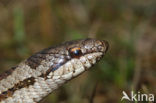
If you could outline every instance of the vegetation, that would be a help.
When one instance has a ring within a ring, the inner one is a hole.
[[[156,95],[156,70],[155,66],[156,56],[156,4],[156,0],[63,0],[34,0],[29,1],[23,0],[0,0],[0,53],[1,51],[0,60],[0,72],[3,72],[13,66],[17,65],[21,60],[25,59],[35,52],[40,50],[46,47],[70,40],[90,37],[107,40],[109,42],[110,46],[109,50],[105,57],[94,68],[68,83],[48,96],[42,103],[120,103],[123,95],[121,91],[126,91],[129,95],[132,90],[136,92],[140,91],[142,93],[151,93]]]

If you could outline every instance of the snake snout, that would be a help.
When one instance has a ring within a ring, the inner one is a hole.
[[[105,54],[108,50],[109,48],[109,43],[107,41],[103,40],[101,40],[102,44],[105,48],[105,52],[104,50]]]
[[[97,40],[96,43],[95,47],[96,45],[98,52],[101,52],[105,54],[108,50],[109,46],[109,43],[107,41],[103,40]]]

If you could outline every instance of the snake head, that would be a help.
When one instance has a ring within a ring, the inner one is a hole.
[[[89,39],[79,40],[73,41],[65,43],[67,46],[66,45],[69,54],[71,57],[72,58],[78,58],[85,55],[95,53],[102,53],[103,56],[107,51],[109,46],[108,42],[104,40],[100,40],[88,38]]]
[[[107,41],[88,38],[89,39],[86,39],[70,41],[63,43],[54,47],[51,47],[43,50],[35,54],[26,60],[27,65],[34,69],[38,70],[36,71],[42,72],[46,75],[43,76],[46,76],[50,74],[52,71],[52,75],[53,73],[56,75],[64,75],[72,73],[74,77],[75,76],[78,75],[83,72],[83,71],[88,69],[98,61],[102,58],[102,57],[107,51],[109,46]]]
[[[70,56],[70,60],[76,60],[77,62],[80,61],[86,69],[90,68],[90,67],[98,61],[99,61],[102,56],[107,52],[109,46],[108,42],[104,40],[100,40],[88,38],[88,39],[79,40],[67,42],[65,43],[66,47],[66,50],[68,50],[68,55]]]
[[[60,76],[60,75],[66,80],[68,80],[72,78],[73,77],[77,76],[83,72],[83,71],[87,70],[95,64],[96,64],[96,62],[100,60],[105,53],[107,52],[109,45],[107,41],[103,40],[92,39],[88,38],[90,39],[77,40],[68,42],[66,42],[57,47],[60,47],[59,52],[65,56],[61,59],[58,59],[61,61],[56,63],[58,63],[56,67],[58,68],[53,69],[51,69],[55,71],[54,72],[53,74],[56,76]]]

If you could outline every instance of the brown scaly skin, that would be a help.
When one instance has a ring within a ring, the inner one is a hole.
[[[57,46],[48,48],[36,53],[27,59],[25,60],[15,67],[6,72],[1,75],[0,76],[0,103],[35,103],[40,101],[46,96],[63,84],[73,78],[79,75],[88,69],[99,60],[105,54],[108,49],[108,42],[104,41],[105,40],[89,39],[81,39],[83,40],[78,40],[66,42]]]

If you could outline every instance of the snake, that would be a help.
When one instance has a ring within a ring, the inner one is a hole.
[[[87,39],[82,39],[69,41],[44,49],[36,53],[35,53],[27,59],[24,60],[17,65],[18,66],[13,67],[0,75],[0,103],[38,103],[42,100],[47,96],[71,79],[76,77],[84,72],[88,70],[95,64],[104,56],[108,49],[109,45],[107,41],[93,38],[85,38]]]

